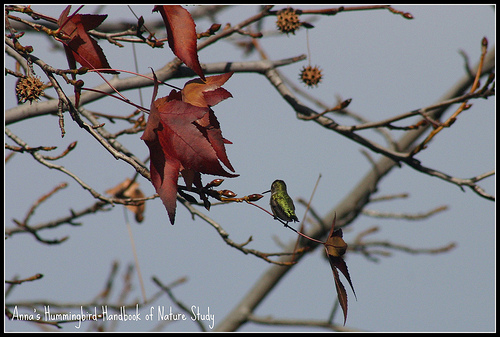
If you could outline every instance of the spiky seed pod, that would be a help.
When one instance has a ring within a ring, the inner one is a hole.
[[[318,84],[321,80],[322,78],[322,74],[320,69],[316,66],[315,67],[307,66],[308,67],[303,67],[300,74],[300,80],[308,86],[310,87],[314,86],[318,86]]]
[[[27,77],[20,78],[16,86],[16,95],[18,99],[18,102],[23,103],[30,100],[30,105],[34,101],[39,99],[40,97],[44,95],[44,85],[42,81],[38,77],[34,76],[25,76]]]
[[[295,9],[290,7],[280,10],[277,14],[277,19],[276,24],[279,30],[283,33],[289,34],[290,33],[295,34],[295,32],[301,25],[298,14],[297,14]]]

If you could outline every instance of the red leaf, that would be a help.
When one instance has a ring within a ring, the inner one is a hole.
[[[168,96],[156,99],[158,83],[154,74],[155,84],[150,112],[145,130],[141,138],[145,141],[150,150],[151,162],[151,176],[153,185],[160,196],[165,206],[172,224],[174,224],[176,203],[178,173],[181,172],[188,188],[194,183],[196,187],[201,187],[201,173],[230,177],[238,176],[228,172],[222,167],[221,162],[234,172],[225,151],[224,145],[225,141],[222,137],[219,124],[212,110],[208,107],[195,106],[183,100],[185,96],[180,92],[173,90]]]
[[[209,109],[197,107],[178,100],[174,100],[166,102],[164,99],[158,99],[154,104],[160,115],[161,123],[165,129],[157,133],[158,137],[163,149],[171,155],[179,160],[184,168],[189,168],[202,173],[232,177],[236,176],[226,172],[219,163],[219,159],[215,150],[211,143],[208,134],[208,130],[195,122],[209,113]],[[211,136],[215,132],[210,132]],[[223,158],[227,161],[227,156]]]
[[[203,79],[205,79],[198,57],[197,50],[197,41],[196,26],[189,12],[180,5],[165,5],[161,6],[155,6],[152,12],[159,11],[165,24],[167,32],[169,46],[176,56],[182,61],[199,76]]]
[[[174,224],[176,208],[177,184],[180,167],[180,162],[169,156],[164,153],[159,142],[152,142],[146,141],[150,151],[150,170],[152,183],[160,197],[167,211],[171,224]]]
[[[338,258],[337,260],[333,261],[336,268],[337,268],[340,270],[347,280],[351,288],[356,299],[357,299],[357,297],[354,289],[352,283],[348,270],[347,265],[343,259],[344,258]],[[332,262],[332,259],[329,260]]]
[[[188,81],[185,85],[182,91],[182,100],[193,105],[201,107],[207,107],[214,106],[223,100],[233,96],[229,92],[221,87],[232,75],[234,73],[232,72],[222,74],[208,77],[204,80],[199,79],[199,78]]]
[[[75,69],[76,65],[75,61],[79,62],[82,66],[93,69],[111,68],[101,48],[97,43],[87,32],[97,27],[106,19],[107,15],[75,14],[67,18],[71,6],[68,6],[61,14],[58,20],[59,28],[62,33],[68,36],[68,39],[62,41],[64,45],[70,68]],[[102,72],[112,73],[116,73],[114,70],[104,71]]]
[[[224,144],[227,143],[232,144],[223,138],[219,123],[212,109],[209,109],[209,113],[205,114],[205,116],[200,120],[196,123],[201,126],[200,131],[204,133],[205,136],[210,143],[212,147],[215,151],[217,158],[227,167],[234,172],[234,169],[231,164],[228,158],[226,153]]]
[[[347,280],[356,298],[356,296],[348,270],[347,266],[342,257],[345,253],[347,249],[347,245],[341,236],[343,236],[342,229],[335,229],[336,214],[335,216],[329,234],[325,243],[324,242],[325,249],[333,274],[339,302],[344,314],[344,326],[347,318],[347,311],[348,307],[347,302],[347,293],[342,283],[341,283],[337,269],[340,270]]]
[[[347,297],[347,293],[344,287],[339,278],[339,275],[335,267],[335,262],[332,262],[332,258],[329,255],[329,259],[331,266],[333,272],[336,289],[339,303],[343,311],[344,315],[344,325],[345,325],[347,317],[347,307],[348,309],[347,301],[348,303]]]

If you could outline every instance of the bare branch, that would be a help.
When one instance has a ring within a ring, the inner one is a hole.
[[[311,320],[297,319],[282,319],[274,318],[269,316],[265,317],[262,317],[254,315],[249,315],[249,321],[253,323],[265,325],[293,326],[298,327],[314,327],[321,328],[333,331],[344,332],[360,332],[361,330],[349,328],[339,324],[334,324],[327,321],[316,320],[310,319]]]
[[[365,215],[378,218],[391,218],[395,219],[416,220],[421,220],[429,217],[439,212],[447,210],[449,208],[446,206],[440,206],[438,207],[426,212],[415,214],[400,213],[384,212],[377,211],[373,210],[363,209],[361,214]]]
[[[203,213],[199,211],[194,207],[186,200],[184,198],[178,197],[177,200],[183,204],[190,212],[194,218],[195,215],[201,218],[215,229],[221,237],[228,245],[237,249],[245,254],[250,254],[258,257],[270,263],[282,266],[288,266],[295,263],[292,261],[282,262],[269,259],[269,256],[277,256],[290,255],[295,254],[291,252],[289,253],[267,253],[261,252],[257,250],[245,248],[248,243],[252,241],[251,237],[245,242],[239,245],[229,238],[229,234],[223,229],[221,225]]]
[[[353,242],[348,244],[350,251],[363,254],[367,259],[375,262],[379,262],[375,255],[385,256],[386,257],[391,255],[391,251],[399,251],[410,254],[437,254],[447,252],[456,247],[456,243],[452,243],[436,248],[413,248],[406,245],[393,243],[389,241],[365,240],[365,237],[378,231],[379,227],[375,226],[367,229],[359,233],[356,237]],[[384,250],[376,249],[378,248],[384,248]]]
[[[338,227],[344,227],[353,221],[360,213],[363,208],[370,200],[370,196],[374,193],[379,182],[397,163],[391,159],[389,154],[375,162],[374,168],[354,187],[350,193],[322,219],[325,224],[332,223],[336,213]],[[293,265],[288,267],[272,266],[267,269],[243,297],[240,301],[217,327],[217,331],[235,331],[246,322],[255,309],[267,295],[293,267]],[[266,76],[284,99],[291,105],[298,115],[308,116],[317,113],[300,103],[288,89],[274,71],[270,69]],[[397,147],[401,151],[408,151],[424,131],[423,129],[407,131],[403,137],[398,140]],[[471,84],[470,76],[464,76],[440,101],[448,100],[461,95]],[[313,121],[322,124],[326,127],[330,127],[339,133],[345,134],[336,128],[337,124],[322,116]],[[321,238],[328,234],[329,228],[325,226],[311,231],[308,235],[315,238]],[[494,53],[489,53],[486,59],[484,70],[494,68]],[[433,113],[433,117],[437,117],[444,113],[443,108]],[[291,249],[295,246],[295,242],[291,242],[287,247]],[[283,257],[281,261],[286,261],[290,258]],[[300,255],[295,259],[300,261]]]
[[[413,152],[396,151],[392,149],[384,147],[352,131],[352,127],[347,127],[339,125],[333,119],[328,118],[312,109],[300,102],[284,83],[279,74],[275,69],[270,69],[264,74],[271,83],[296,112],[297,118],[307,120],[314,121],[325,128],[338,133],[377,153],[381,154],[389,158],[399,165],[400,163],[404,163],[418,171],[454,184],[463,189],[464,185],[470,188],[480,196],[489,200],[496,200],[493,196],[486,193],[477,185],[475,179],[464,179],[453,177],[447,174],[425,166],[417,159],[413,157]],[[493,71],[495,65],[494,58],[495,52],[491,51],[481,57],[480,64],[476,68],[478,71],[478,76],[488,74]],[[441,101],[447,101],[453,99],[457,96],[461,96],[464,90],[472,84],[468,76],[462,80],[453,96],[447,96]],[[433,107],[432,112],[425,111],[427,117],[437,120],[445,111],[450,105],[446,104],[439,107]],[[412,141],[425,132],[429,125],[412,130],[411,135]],[[402,149],[402,146],[396,146],[396,149]]]

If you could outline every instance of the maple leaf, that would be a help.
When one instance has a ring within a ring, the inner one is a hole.
[[[76,70],[76,61],[86,68],[95,69],[111,68],[101,48],[93,38],[88,33],[88,31],[97,28],[107,17],[107,15],[79,14],[75,14],[68,17],[71,6],[67,6],[58,19],[58,23],[60,32],[66,35],[67,39],[62,40],[70,68]],[[101,72],[114,73],[118,73],[113,70],[105,70]]]
[[[341,283],[337,269],[340,270],[347,280],[356,298],[356,296],[346,264],[342,257],[345,253],[347,249],[347,244],[342,237],[343,236],[342,229],[335,229],[336,214],[335,216],[328,237],[324,244],[325,250],[332,269],[339,303],[344,313],[344,326],[347,318],[347,311],[348,307],[347,302],[347,293],[342,283]]]
[[[229,142],[222,137],[220,126],[211,107],[226,98],[231,97],[230,93],[220,87],[232,74],[227,74],[208,77],[205,84],[195,81],[189,81],[181,91],[172,90],[168,96],[156,99],[158,84],[156,77],[153,72],[155,82],[151,107],[145,130],[141,138],[150,149],[150,167],[152,183],[166,208],[171,223],[174,224],[175,217],[178,175],[180,171],[188,189],[192,184],[201,189],[201,173],[230,177],[235,177],[239,175],[228,172],[222,167],[221,162],[230,170],[235,172],[227,156],[224,145]]]
[[[198,75],[200,78],[205,79],[198,57],[197,50],[197,41],[196,26],[189,12],[180,5],[165,5],[161,6],[155,6],[152,12],[159,11],[164,21],[167,32],[169,46],[176,56]]]

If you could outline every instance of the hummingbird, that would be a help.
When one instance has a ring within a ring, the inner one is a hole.
[[[299,220],[295,213],[295,208],[292,198],[288,195],[285,182],[281,180],[275,180],[272,184],[270,190],[262,193],[271,192],[270,203],[271,209],[273,213],[275,219],[279,218],[287,223],[293,221],[298,222]]]

